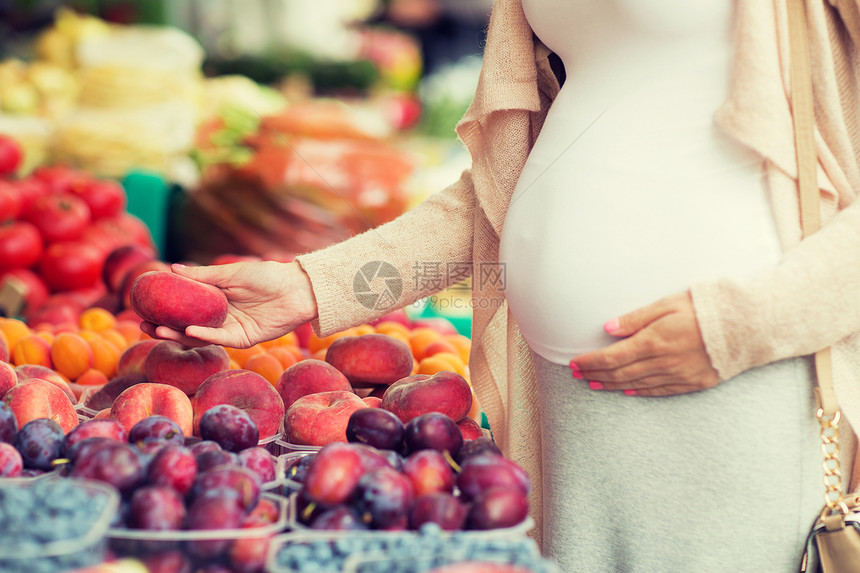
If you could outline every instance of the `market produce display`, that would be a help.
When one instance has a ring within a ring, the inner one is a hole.
[[[296,254],[326,246],[400,216],[431,190],[441,188],[421,163],[444,163],[454,146],[424,146],[409,130],[444,133],[447,120],[433,108],[454,109],[449,88],[468,86],[473,74],[450,74],[419,94],[421,59],[415,39],[396,30],[356,27],[356,61],[320,63],[309,57],[291,78],[265,58],[210,60],[194,37],[178,28],[115,23],[62,8],[35,37],[32,52],[0,60],[0,570],[90,573],[288,573],[295,571],[432,571],[436,573],[556,573],[529,537],[529,476],[497,448],[470,382],[468,328],[438,316],[424,318],[400,308],[375,321],[320,338],[308,323],[279,338],[242,349],[213,345],[194,347],[149,337],[139,329],[142,319],[181,330],[189,325],[220,326],[229,308],[224,292],[171,273],[171,261],[189,265],[292,260]],[[134,177],[157,179],[170,194],[169,214],[140,208],[150,189]],[[268,64],[265,85],[247,64]],[[131,209],[167,218],[154,223],[131,214]],[[170,234],[155,241],[151,230],[170,226]]]

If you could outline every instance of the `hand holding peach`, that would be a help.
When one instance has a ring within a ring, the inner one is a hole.
[[[215,328],[195,325],[179,330],[147,321],[142,322],[141,328],[150,336],[178,341],[188,346],[215,344],[233,348],[247,348],[261,342],[274,339],[317,317],[317,310],[309,278],[297,263],[283,263],[272,261],[262,261],[191,267],[173,265],[172,270],[177,275],[216,287],[226,294],[228,303],[227,316],[222,326]]]

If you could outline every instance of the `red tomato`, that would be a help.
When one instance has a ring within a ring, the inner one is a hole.
[[[20,214],[22,210],[22,201],[21,194],[17,187],[11,182],[0,180],[0,222],[16,219]]]
[[[101,277],[104,258],[102,252],[92,245],[82,241],[65,241],[50,244],[45,251],[39,267],[41,274],[53,292],[86,289],[93,287],[97,287]]]
[[[23,152],[21,147],[16,140],[8,136],[0,135],[0,175],[5,175],[14,173],[20,165],[23,157]]]
[[[0,269],[24,268],[33,266],[41,259],[44,249],[42,237],[37,228],[31,223],[24,221],[14,221],[0,226]]]
[[[22,201],[20,216],[24,216],[29,210],[39,197],[49,194],[49,189],[45,183],[33,177],[29,177],[18,180],[14,183],[18,190]]]
[[[74,187],[84,184],[90,180],[89,176],[81,172],[63,165],[41,166],[32,173],[34,177],[46,185],[50,193],[59,193],[70,192]]]
[[[129,213],[125,212],[115,217],[99,220],[95,224],[103,225],[111,229],[124,239],[123,244],[135,243],[155,250],[155,244],[149,227],[139,218]]]
[[[125,210],[126,204],[126,196],[124,188],[117,181],[94,179],[73,187],[72,192],[82,199],[88,205],[93,220],[117,216]]]
[[[89,208],[83,200],[69,193],[62,193],[44,196],[37,199],[25,215],[26,219],[33,223],[40,231],[46,243],[75,240],[81,237],[91,220]]]
[[[49,289],[46,283],[40,276],[30,269],[26,268],[16,268],[0,272],[0,284],[8,277],[12,277],[23,283],[25,290],[25,298],[26,302],[25,309],[26,312],[32,312],[39,308],[49,296]]]

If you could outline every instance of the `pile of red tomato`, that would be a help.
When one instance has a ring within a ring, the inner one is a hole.
[[[23,178],[14,177],[22,158],[21,148],[14,139],[0,135],[0,284],[12,276],[25,286],[26,311],[32,313],[53,297],[73,295],[88,307],[107,292],[102,277],[104,262],[109,253],[120,246],[133,243],[154,248],[149,230],[141,220],[126,212],[126,194],[121,184],[116,181],[97,178],[81,171],[64,166],[42,166]]]

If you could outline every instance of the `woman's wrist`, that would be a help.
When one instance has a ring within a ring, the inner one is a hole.
[[[314,296],[312,283],[309,276],[304,270],[299,263],[294,262],[287,263],[289,277],[288,282],[290,291],[296,295],[297,314],[302,324],[318,318],[318,308],[315,296]]]

